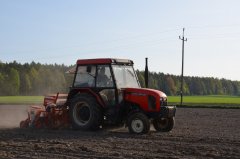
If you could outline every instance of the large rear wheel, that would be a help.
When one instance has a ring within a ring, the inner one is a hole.
[[[155,129],[156,130],[162,132],[166,132],[171,131],[174,125],[175,121],[174,117],[169,117],[171,118],[157,118],[153,120],[153,125]]]
[[[100,127],[102,119],[102,113],[98,104],[94,98],[92,96],[88,95],[77,95],[72,101],[70,107],[70,116],[72,123],[72,125],[73,129],[80,130],[96,130]]]
[[[127,124],[129,132],[131,133],[138,134],[145,134],[149,132],[150,128],[150,123],[148,118],[145,114],[138,112],[136,113],[134,113],[129,116]]]

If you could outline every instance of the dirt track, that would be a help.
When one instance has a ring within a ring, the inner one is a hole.
[[[30,130],[32,129],[23,130],[16,128],[6,129],[11,122],[10,127],[14,127],[18,124],[14,118],[15,117],[19,120],[25,112],[26,107],[20,106],[0,106],[0,127],[3,127],[0,130],[0,158],[232,158],[240,158],[240,110],[214,109],[197,109],[183,108],[177,110],[176,125],[172,132],[168,133],[157,133],[153,130],[147,135],[130,135],[125,128],[110,130],[101,130],[97,132],[84,132],[68,130]],[[14,110],[18,111],[13,115]],[[6,115],[11,111],[11,115]],[[13,109],[17,107],[19,109]]]

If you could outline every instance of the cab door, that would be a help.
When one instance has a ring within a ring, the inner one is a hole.
[[[110,70],[110,65],[99,65],[97,66],[96,83],[96,88],[100,91],[98,91],[106,106],[108,107],[112,107],[116,105],[116,94],[115,96],[116,87],[114,83],[114,82],[111,69]]]

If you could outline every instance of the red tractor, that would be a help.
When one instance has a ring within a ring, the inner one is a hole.
[[[71,127],[77,130],[95,130],[109,125],[116,126],[122,126],[125,124],[128,128],[129,132],[139,134],[148,133],[150,128],[151,122],[156,130],[164,132],[173,130],[176,107],[167,105],[167,96],[162,92],[157,90],[145,88],[141,88],[139,81],[133,67],[133,61],[125,59],[113,59],[107,58],[105,59],[84,59],[78,60],[76,68],[70,72],[74,73],[74,79],[68,95],[59,94],[52,96],[45,97],[43,106],[32,106],[30,109],[28,118],[20,123],[20,127],[51,128]]]

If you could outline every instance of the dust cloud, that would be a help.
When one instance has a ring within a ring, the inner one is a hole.
[[[29,106],[21,105],[0,105],[0,129],[9,128],[15,128],[19,127],[20,121],[24,120],[26,119],[28,115],[27,111]]]

